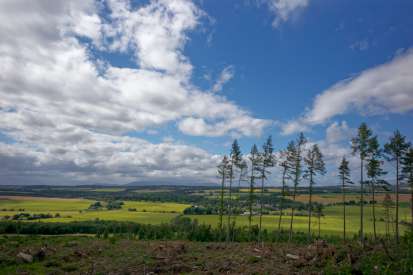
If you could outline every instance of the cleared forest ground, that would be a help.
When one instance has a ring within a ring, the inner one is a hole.
[[[338,274],[391,274],[395,273],[404,274],[412,270],[412,263],[408,257],[406,243],[399,250],[391,246],[385,248],[379,244],[366,246],[364,250],[356,243],[342,244],[330,244],[323,241],[317,241],[310,245],[304,244],[270,243],[262,245],[247,243],[204,243],[177,241],[143,241],[112,238],[105,240],[82,236],[35,237],[4,236],[0,238],[0,274],[158,274]],[[32,256],[32,261],[23,259],[19,253]]]

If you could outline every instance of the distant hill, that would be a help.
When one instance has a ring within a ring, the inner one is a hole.
[[[214,183],[192,182],[188,182],[182,181],[178,182],[164,181],[136,181],[123,185],[124,186],[132,187],[147,186],[210,186],[216,186],[218,185]]]

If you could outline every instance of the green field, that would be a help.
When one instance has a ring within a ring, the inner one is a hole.
[[[125,201],[122,209],[116,210],[86,210],[94,200],[80,199],[48,198],[18,196],[14,197],[10,196],[0,196],[0,217],[9,216],[22,212],[26,212],[31,214],[48,213],[54,215],[59,212],[60,217],[40,220],[46,222],[59,222],[82,221],[99,219],[104,220],[127,221],[149,224],[155,224],[166,223],[176,216],[183,212],[184,209],[190,206],[189,204],[134,201]],[[324,215],[321,219],[321,228],[322,234],[341,234],[343,225],[342,214],[342,206],[338,205],[324,207]],[[347,206],[347,230],[349,234],[357,234],[359,227],[359,207],[355,205],[351,206]],[[201,223],[211,224],[212,226],[216,226],[218,221],[218,215],[189,215],[190,218],[196,219]],[[307,231],[308,216],[294,216],[294,230],[301,231]],[[278,225],[278,215],[265,215],[263,218],[263,226],[268,229],[276,229]],[[385,233],[385,225],[382,218],[384,215],[383,208],[377,205],[377,231],[382,234]],[[372,233],[372,227],[371,206],[366,205],[365,210],[365,229],[367,233]],[[410,222],[410,210],[408,204],[402,202],[400,210],[400,217],[401,221]],[[288,230],[290,218],[288,210],[284,212],[282,227]],[[236,219],[238,225],[244,226],[248,225],[248,216],[237,216]],[[318,221],[315,216],[312,220],[313,231],[317,231],[318,225]],[[253,223],[258,224],[258,217],[254,217]],[[135,208],[137,211],[129,211],[128,208]],[[402,225],[400,229],[404,230],[406,228]]]
[[[342,234],[343,227],[342,206],[327,206],[324,211],[324,216],[321,217],[321,234]],[[346,210],[347,214],[346,231],[350,234],[357,234],[360,226],[359,206],[347,206]],[[306,232],[308,228],[308,216],[294,216],[294,230]],[[365,206],[365,213],[364,224],[366,233],[373,233],[373,221],[370,206]],[[265,215],[263,218],[263,226],[268,229],[277,229],[279,216],[271,215]],[[201,223],[216,225],[218,221],[218,215],[194,215],[190,216],[197,219]],[[376,210],[377,219],[376,224],[377,232],[380,234],[385,234],[385,222],[379,220],[384,216],[383,209],[378,206]],[[407,207],[400,207],[400,219],[403,221],[410,221],[410,209]],[[282,217],[282,229],[289,229],[291,216],[286,215]],[[248,216],[238,216],[236,219],[238,225],[248,225]],[[312,231],[318,231],[318,221],[317,217],[312,217]],[[253,220],[253,224],[257,224],[259,219],[256,215]],[[401,226],[401,230],[407,229],[407,227]],[[286,214],[290,213],[288,210]]]
[[[186,208],[190,206],[186,204],[153,202],[125,201],[121,210],[86,210],[95,200],[77,199],[51,198],[25,197],[0,196],[0,217],[11,216],[17,213],[26,212],[31,214],[48,213],[54,215],[58,212],[61,217],[42,220],[49,222],[58,222],[81,221],[99,219],[105,220],[128,221],[157,224],[170,221],[174,217],[180,213]],[[137,211],[128,211],[129,208],[135,208]],[[19,209],[24,209],[24,211],[19,211]]]
[[[82,210],[88,208],[93,201],[84,199],[76,199],[54,198],[31,197],[19,196],[0,196],[0,210],[9,209],[7,210],[13,209],[15,210],[10,212],[18,212],[18,209],[23,209],[27,212],[64,212],[68,211],[70,212]],[[6,210],[1,212],[7,212]]]

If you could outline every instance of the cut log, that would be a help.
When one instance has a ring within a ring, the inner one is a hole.
[[[17,258],[23,261],[24,262],[29,263],[33,262],[33,257],[32,255],[21,252],[19,254],[18,252]]]
[[[286,254],[286,257],[290,259],[299,260],[300,257],[297,255],[291,254],[287,253],[289,254]]]

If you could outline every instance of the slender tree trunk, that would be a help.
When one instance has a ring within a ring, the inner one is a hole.
[[[345,189],[345,181],[343,177],[342,184],[342,192],[343,210],[343,236],[344,242],[346,239],[346,206]]]
[[[372,187],[372,196],[373,202],[372,209],[373,223],[374,239],[377,240],[376,225],[376,221],[375,204],[375,187],[374,180],[372,180],[371,185],[372,183],[371,189]]]
[[[396,157],[396,215],[395,219],[396,235],[396,242],[399,243],[399,204],[399,157]]]
[[[224,201],[224,193],[225,177],[225,173],[223,173],[222,178],[221,188],[220,201],[220,209],[219,222],[219,226],[220,234],[219,238],[220,242],[222,240],[223,228],[223,219]]]
[[[385,216],[386,220],[385,221],[385,225],[386,239],[390,238],[389,237],[389,230],[390,232],[389,225],[390,217],[389,210],[388,206],[385,206]]]
[[[285,178],[287,170],[286,168],[283,169],[282,184],[282,191],[280,204],[278,225],[278,229],[279,235],[281,230],[281,226],[283,211],[283,206],[285,191]]]
[[[413,233],[413,182],[410,183],[411,187],[410,185],[411,193],[411,229]],[[410,175],[410,179],[412,179],[413,177],[413,172],[411,172]]]
[[[361,180],[360,185],[360,240],[364,247],[364,188],[363,169],[364,164],[363,162],[363,158],[361,158],[360,178]]]
[[[290,224],[289,237],[289,241],[293,240],[292,239],[293,223],[294,213],[294,209],[295,211],[294,207],[292,207],[291,212]],[[294,200],[295,202],[295,199]]]
[[[251,242],[252,232],[252,209],[253,201],[254,183],[254,167],[251,167],[251,173],[250,184],[249,201],[249,215],[248,219],[249,225],[249,236]]]
[[[238,189],[237,196],[238,194],[237,203],[238,210],[241,209],[241,182],[243,170],[241,168],[238,182]],[[233,228],[235,228],[237,214],[235,214],[233,218]],[[235,240],[235,236],[233,233],[232,239],[233,241]]]
[[[289,237],[289,241],[293,240],[292,239],[293,229],[293,225],[294,213],[295,207],[296,206],[292,205],[291,213],[290,224]],[[296,188],[296,184],[294,185],[293,198],[293,202],[295,203],[296,192],[297,186]]]
[[[262,235],[262,225],[263,207],[264,189],[265,174],[264,174],[265,172],[262,173],[261,186],[260,203],[260,209],[259,226],[259,241],[261,241]]]
[[[313,179],[313,175],[311,170],[310,173],[310,177],[309,194],[309,200],[308,217],[308,240],[311,240],[311,225],[312,207],[312,193]]]
[[[229,189],[228,208],[228,213],[227,228],[228,226],[227,232],[227,236],[226,240],[227,242],[230,241],[231,231],[231,225],[232,207],[232,190],[233,172],[233,166],[231,163],[230,172],[230,176]]]

